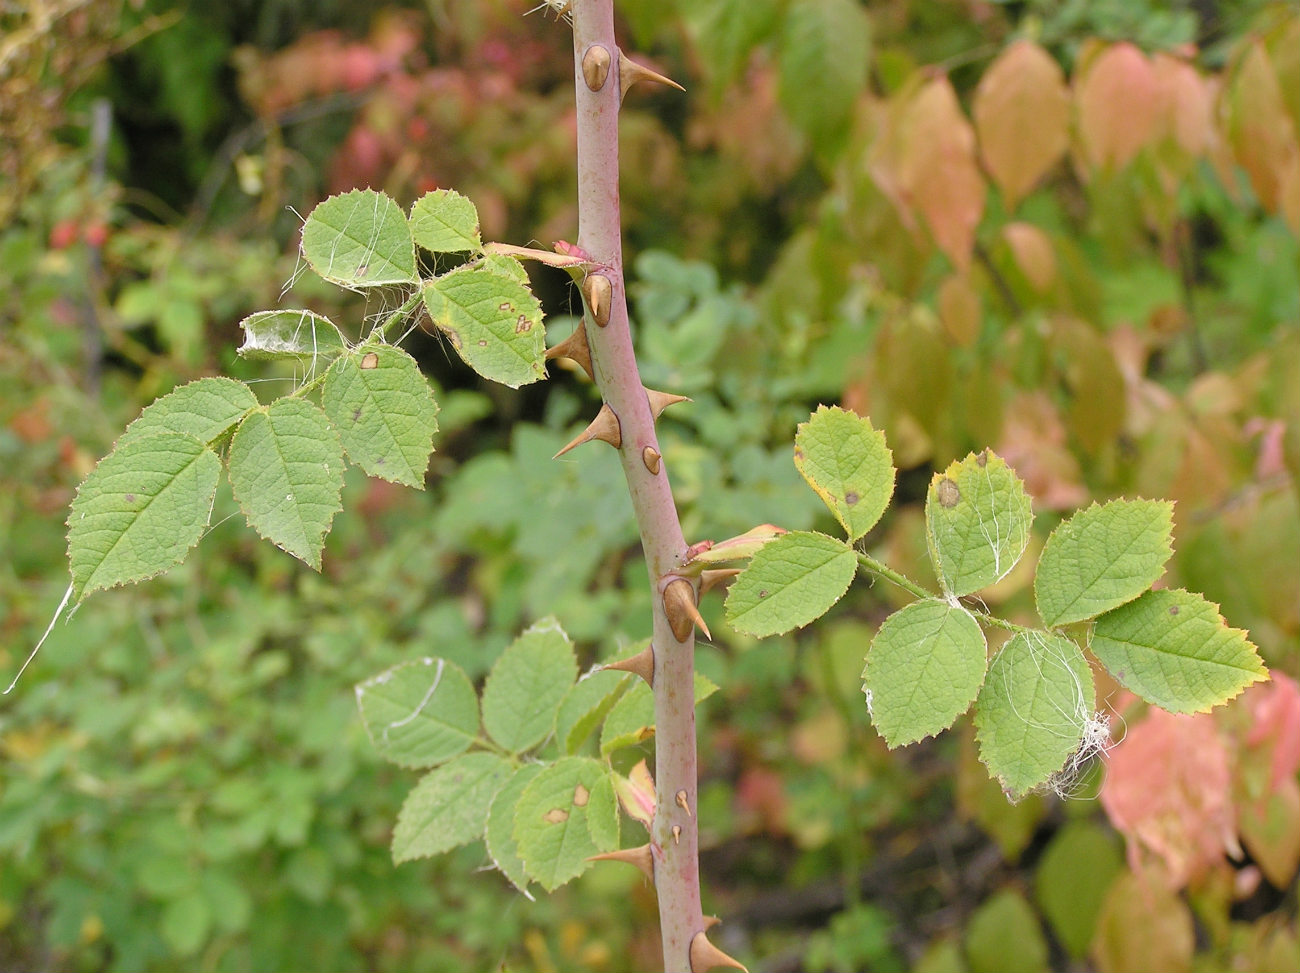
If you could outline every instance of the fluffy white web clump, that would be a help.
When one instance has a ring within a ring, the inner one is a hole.
[[[1079,745],[1059,771],[1049,777],[1043,786],[1062,799],[1075,798],[1082,788],[1084,776],[1090,767],[1094,757],[1104,758],[1109,749],[1114,745],[1111,735],[1110,717],[1098,710],[1085,720],[1083,735]]]

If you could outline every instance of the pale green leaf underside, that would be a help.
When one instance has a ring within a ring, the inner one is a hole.
[[[136,437],[124,441],[97,465],[80,486],[69,515],[68,549],[74,602],[91,592],[152,577],[177,564],[202,537],[209,521],[222,464],[216,454],[195,437],[173,431]]]
[[[1092,716],[1096,696],[1091,670],[1079,646],[1066,638],[1046,632],[1018,633],[995,654],[974,708],[980,759],[1015,799],[1046,782],[1050,776],[1060,771],[1082,741],[1085,722]]]
[[[547,618],[533,625],[506,649],[493,666],[483,690],[483,722],[488,734],[502,747],[516,753],[530,749],[543,741],[553,731],[557,708],[577,678],[577,663],[572,643],[554,618]]]
[[[1039,614],[1048,626],[1058,626],[1088,619],[1135,599],[1158,580],[1172,551],[1172,504],[1166,501],[1116,500],[1080,511],[1055,529],[1044,546],[1033,585]]]
[[[820,406],[809,421],[799,425],[795,441],[795,465],[803,477],[827,505],[853,541],[863,536],[879,521],[893,493],[895,473],[883,433],[874,429],[869,421],[843,409]]]
[[[908,744],[936,734],[949,727],[974,702],[984,679],[986,664],[986,642],[977,620],[966,610],[935,598],[911,603],[886,618],[870,645],[863,674],[863,687],[867,694],[873,723],[891,748]]]
[[[390,284],[411,284],[417,281],[415,253],[409,225],[405,215],[391,198],[372,189],[351,191],[322,201],[308,216],[302,232],[302,251],[311,268],[325,280],[349,287],[369,287]]]
[[[486,752],[470,752],[427,773],[409,794],[400,809],[392,840],[392,854],[395,863],[431,856],[473,841],[483,836],[488,810],[492,799],[511,776],[512,768],[504,758]]]
[[[759,637],[779,634],[810,623],[825,613],[842,597],[856,573],[857,557],[852,548],[837,539],[815,532],[789,532],[767,543],[753,557],[749,565],[730,587],[726,603],[727,618],[736,630]]]
[[[1033,518],[1030,498],[1018,476],[993,452],[986,450],[949,465],[946,471],[933,477],[926,497],[927,541],[936,572],[945,592],[961,597],[1000,581],[1013,568],[1028,543]]]
[[[205,445],[212,443],[231,429],[249,412],[258,407],[258,401],[247,385],[234,379],[219,377],[208,377],[186,384],[161,397],[144,409],[138,418],[129,425],[114,447],[119,449],[124,443],[146,436],[167,432],[187,434]]]
[[[322,407],[337,431],[350,458],[369,475],[422,489],[437,426],[437,407],[428,384],[414,359],[397,347],[377,346],[339,358],[327,373],[322,394]]]
[[[414,243],[433,253],[477,252],[482,248],[477,210],[471,200],[452,190],[436,190],[423,195],[412,207],[409,220]]]
[[[466,751],[477,736],[479,727],[478,698],[473,686],[463,671],[453,663],[441,658],[425,658],[396,666],[358,685],[356,695],[363,722],[371,739],[381,756],[401,766],[416,768],[435,766]]]
[[[611,708],[602,728],[600,748],[601,755],[605,756],[617,749],[636,745],[650,738],[655,732],[654,700],[652,690],[644,681],[637,678]],[[707,677],[697,672],[694,676],[694,701],[696,705],[714,693],[718,687]]]
[[[302,399],[282,399],[248,417],[236,432],[229,452],[229,474],[234,493],[250,525],[264,537],[319,570],[323,544],[334,515],[341,507],[340,498],[343,479],[343,455],[338,436],[320,408]]]
[[[1248,685],[1267,678],[1268,672],[1244,631],[1228,627],[1215,605],[1199,595],[1182,590],[1152,591],[1097,618],[1088,647],[1123,686],[1150,702],[1174,713],[1203,712],[1236,696]]]
[[[575,754],[597,726],[601,723],[635,677],[623,672],[614,670],[602,670],[590,673],[575,684],[564,697],[556,713],[556,737],[563,753],[570,755]]]
[[[491,800],[485,830],[485,839],[488,852],[495,865],[516,888],[525,892],[528,880],[523,861],[518,852],[518,845],[513,834],[514,817],[519,800],[526,788],[544,769],[544,765],[534,763],[521,766]]]
[[[424,303],[435,325],[447,336],[462,359],[483,377],[515,388],[545,377],[544,356],[545,346],[541,306],[525,284],[483,267],[468,267],[452,271],[427,283],[423,290]]]
[[[586,870],[590,856],[611,849],[610,836],[617,840],[617,801],[607,779],[609,772],[602,763],[588,758],[564,757],[547,767],[528,784],[516,806],[513,834],[528,876],[551,892]]]
[[[240,356],[250,360],[275,360],[292,359],[325,365],[348,349],[349,345],[341,331],[327,318],[312,311],[299,309],[258,311],[239,322],[245,337],[237,352]]]

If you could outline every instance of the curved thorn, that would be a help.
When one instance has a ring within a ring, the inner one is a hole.
[[[656,420],[666,408],[676,403],[691,401],[690,397],[644,388],[649,401],[652,413]]]
[[[642,452],[643,463],[648,471],[653,475],[657,475],[661,467],[661,455],[658,450],[651,446],[646,446]]]
[[[678,642],[685,642],[690,635],[693,625],[698,625],[707,637],[711,639],[711,635],[696,607],[694,590],[690,582],[683,578],[678,578],[670,583],[664,590],[663,597],[665,612],[674,635]]]
[[[628,58],[620,50],[619,55],[619,68],[620,100],[624,99],[628,90],[635,84],[641,82],[646,82],[662,84],[682,91],[686,91],[680,84]]]
[[[593,319],[598,327],[604,328],[609,322],[612,303],[612,283],[609,278],[603,274],[591,273],[585,278],[580,288],[586,301]]]
[[[692,973],[700,973],[718,967],[724,967],[737,969],[748,972],[745,966],[716,947],[708,940],[706,932],[702,930],[692,938],[689,955],[690,965]]]

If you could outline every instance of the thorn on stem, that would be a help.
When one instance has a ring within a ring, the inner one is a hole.
[[[619,55],[619,67],[620,101],[624,99],[628,90],[636,83],[645,82],[662,84],[681,91],[685,90],[681,85],[665,76],[629,59],[620,50]]]
[[[675,796],[675,803],[687,813],[688,817],[692,816],[687,793],[685,789],[680,789]]]
[[[602,45],[594,44],[588,48],[581,61],[581,68],[586,86],[594,92],[602,89],[608,76],[612,60],[609,50]]]
[[[582,432],[555,454],[554,459],[589,441],[600,440],[608,443],[616,448],[620,448],[622,440],[619,420],[608,404],[604,404],[598,414]]]
[[[674,636],[678,642],[685,642],[691,633],[693,625],[697,625],[707,638],[711,638],[711,633],[697,609],[695,593],[691,583],[683,578],[677,578],[664,589],[663,600],[665,611]]]
[[[702,571],[700,575],[701,582],[700,591],[701,597],[712,588],[724,583],[737,576],[742,570],[738,568],[725,568],[721,569],[707,569]]]
[[[593,319],[598,327],[604,328],[609,322],[612,301],[612,284],[609,278],[602,274],[593,273],[588,275],[581,284],[581,289]]]
[[[712,944],[708,939],[705,931],[701,930],[693,938],[690,946],[689,959],[692,973],[701,973],[719,967],[724,967],[738,969],[748,973],[747,968]]]
[[[686,396],[669,393],[646,388],[645,390],[653,416],[656,420],[666,408],[677,403],[691,400]]]
[[[623,849],[591,856],[586,860],[593,861],[599,861],[604,860],[621,862],[632,865],[641,870],[648,880],[653,884],[654,880],[652,855],[649,843],[635,848]]]
[[[594,381],[594,372],[584,323],[579,321],[577,328],[567,338],[545,351],[545,358],[549,360],[562,357],[570,359],[582,367],[588,376]]]
[[[643,462],[648,471],[653,475],[658,475],[661,467],[661,455],[658,450],[651,446],[646,446],[643,450],[642,454]]]
[[[648,645],[642,651],[630,657],[603,665],[604,669],[623,671],[638,675],[649,685],[653,687],[654,663],[654,654],[652,646]]]

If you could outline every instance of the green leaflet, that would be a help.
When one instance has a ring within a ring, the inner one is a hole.
[[[367,189],[352,191],[331,197],[314,208],[304,224],[302,235],[302,253],[313,270],[325,280],[347,287],[360,288],[392,284],[413,284],[417,282],[415,252],[408,221],[396,203],[385,194]]]
[[[496,866],[517,889],[526,893],[528,879],[523,860],[519,857],[518,845],[513,834],[514,818],[519,800],[526,788],[545,769],[543,764],[526,764],[516,770],[509,780],[497,793],[489,806],[485,832],[485,839],[488,852]]]
[[[1033,516],[1030,499],[1016,473],[999,457],[987,449],[952,464],[941,474],[934,474],[928,491],[925,509],[928,545],[937,576],[946,592],[961,597],[991,585],[1009,573],[1023,553],[1029,539]]]
[[[340,497],[343,478],[343,453],[338,437],[320,408],[304,400],[286,398],[250,415],[237,429],[228,455],[229,474],[234,493],[250,525],[268,540],[319,570],[324,539],[335,513],[341,508]]]
[[[865,11],[851,0],[802,0],[786,7],[785,19],[778,36],[781,40],[780,57],[779,97],[787,116],[809,136],[818,155],[827,159],[846,136],[854,104],[867,82],[869,47],[869,24]]]
[[[514,387],[545,378],[544,358],[545,346],[541,306],[524,283],[480,265],[454,270],[425,284],[423,290],[424,303],[435,325],[447,336],[461,358],[483,377]]]
[[[602,756],[606,756],[615,750],[636,745],[650,738],[655,732],[654,698],[651,688],[639,678],[634,681],[613,706],[605,720],[601,736],[600,751]],[[694,701],[696,705],[717,691],[717,686],[707,677],[697,672],[694,676]]]
[[[853,542],[863,536],[880,520],[893,493],[895,473],[883,433],[874,429],[869,420],[842,409],[820,406],[808,421],[798,426],[794,450],[795,464],[802,476],[827,505]]]
[[[97,465],[80,486],[69,513],[68,553],[72,578],[72,599],[77,602],[93,591],[149,578],[180,562],[202,536],[208,524],[220,473],[220,459],[195,437],[177,432],[160,433],[127,437]]]
[[[488,809],[493,798],[511,776],[511,765],[503,758],[485,751],[464,754],[425,775],[407,797],[400,810],[392,839],[392,854],[395,863],[431,856],[477,839],[483,836]]]
[[[548,766],[527,785],[516,806],[512,833],[527,874],[550,892],[585,871],[590,856],[618,847],[618,808],[608,769],[599,761],[578,757],[565,757]]]
[[[436,190],[425,194],[413,204],[409,220],[412,236],[416,244],[431,252],[467,252],[476,253],[482,248],[477,210],[472,201],[453,190]]]
[[[863,686],[874,725],[891,748],[921,740],[947,729],[974,701],[984,680],[986,665],[986,642],[977,620],[965,609],[935,598],[911,603],[887,617],[871,643],[863,673]]]
[[[726,603],[727,620],[739,631],[759,637],[777,634],[808,624],[828,611],[845,593],[857,570],[857,559],[852,547],[834,538],[815,532],[790,532],[771,540],[754,554],[749,565],[731,586]]]
[[[438,408],[414,358],[397,348],[383,344],[339,358],[327,373],[322,394],[322,408],[337,431],[348,454],[368,475],[422,489],[437,426]]]
[[[469,679],[457,665],[441,658],[425,658],[395,666],[356,686],[357,703],[368,734],[381,756],[401,766],[416,768],[436,766],[466,751],[479,733],[479,711],[477,695]]]
[[[1106,894],[1116,876],[1124,870],[1123,858],[1115,833],[1090,820],[1075,820],[1066,824],[1051,841],[1043,855],[1035,877],[1036,898],[1053,931],[1073,958],[1082,959],[1087,953]]]
[[[1228,627],[1217,607],[1202,596],[1182,590],[1152,591],[1097,618],[1088,647],[1122,685],[1154,704],[1174,713],[1203,712],[1236,696],[1248,685],[1267,678],[1267,670],[1244,631]]]
[[[308,310],[288,309],[255,312],[239,322],[245,338],[238,349],[239,356],[251,360],[274,360],[291,359],[324,365],[348,350],[349,344],[340,330],[328,318]]]
[[[1172,554],[1172,504],[1166,501],[1117,500],[1083,509],[1057,527],[1047,541],[1038,564],[1034,588],[1038,612],[1048,626],[1054,627],[1088,619],[1135,599],[1161,577],[1165,563]]]
[[[605,718],[635,677],[623,672],[614,670],[597,670],[586,675],[573,685],[561,702],[555,717],[556,737],[562,752],[567,755],[575,754],[592,732]]]
[[[554,617],[537,622],[512,643],[496,661],[485,684],[482,701],[484,726],[490,736],[505,749],[518,753],[530,749],[543,741],[554,729],[557,708],[577,678],[577,662],[572,644]]]
[[[258,407],[258,401],[247,385],[234,379],[210,376],[179,387],[150,404],[127,428],[114,447],[119,448],[126,442],[163,432],[184,433],[206,445],[214,442],[226,433],[251,411]]]
[[[1085,723],[1092,717],[1095,698],[1093,676],[1080,648],[1070,640],[1048,632],[1018,633],[995,654],[974,708],[981,759],[1014,799],[1041,785],[1061,769],[1081,745]]]

